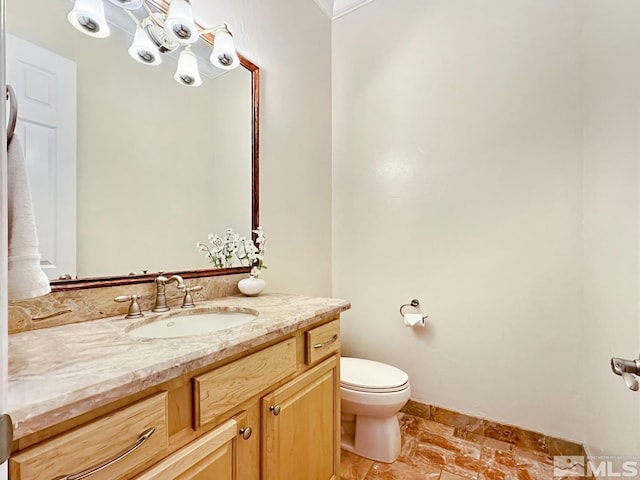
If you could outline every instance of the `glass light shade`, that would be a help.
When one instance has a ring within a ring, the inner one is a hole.
[[[240,64],[239,58],[235,49],[233,39],[230,33],[226,31],[221,31],[214,34],[214,45],[210,60],[215,67],[225,70],[229,70],[237,68]]]
[[[146,65],[154,66],[161,64],[161,56],[158,48],[151,40],[145,31],[139,26],[137,26],[133,42],[128,51],[129,55],[135,60]]]
[[[196,56],[189,48],[185,48],[181,53],[179,58],[178,67],[174,76],[174,79],[179,83],[185,86],[194,87],[198,87],[203,83],[199,73]]]
[[[73,8],[67,17],[70,23],[78,30],[90,36],[98,38],[106,38],[110,33],[110,29],[106,21],[103,2],[102,0],[76,0]]]
[[[165,29],[167,34],[182,44],[188,44],[195,43],[199,37],[199,33],[195,23],[191,6],[188,0],[170,0],[169,9],[165,23]]]
[[[125,9],[131,10],[135,10],[141,8],[143,3],[143,0],[110,0],[110,2],[116,5]]]

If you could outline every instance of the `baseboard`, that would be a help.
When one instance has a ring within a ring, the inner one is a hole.
[[[576,456],[585,455],[585,450],[582,444],[572,441],[551,436],[513,425],[504,424],[489,419],[471,416],[442,407],[427,404],[410,399],[401,410],[402,412],[454,427],[463,433],[473,435],[478,435],[508,443],[520,447],[536,451],[551,456],[561,455],[570,456]]]

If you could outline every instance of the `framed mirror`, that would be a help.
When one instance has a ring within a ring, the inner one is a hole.
[[[135,27],[112,27],[110,37],[102,39],[88,37],[72,28],[66,17],[74,4],[67,0],[7,0],[8,59],[18,63],[11,41],[30,43],[54,59],[60,57],[75,67],[76,93],[56,93],[63,77],[41,59],[36,70],[14,76],[16,83],[28,78],[33,83],[14,87],[18,93],[19,117],[17,133],[25,142],[26,157],[31,181],[45,272],[48,267],[53,291],[150,282],[160,270],[190,278],[248,272],[250,266],[212,269],[195,244],[206,241],[208,233],[223,235],[228,227],[247,237],[259,224],[259,68],[240,53],[241,67],[226,72],[207,64],[213,37],[205,34],[193,47],[203,79],[201,87],[189,88],[174,82],[178,53],[165,54],[161,66],[151,67],[134,62],[127,52]],[[64,127],[50,126],[29,118],[33,105],[46,99],[61,107],[75,105],[75,125],[68,134],[76,143],[67,150],[75,154],[75,167],[65,175],[62,163],[73,155],[52,152],[69,141],[56,137]],[[55,270],[61,256],[56,247],[74,245],[75,271]],[[159,0],[146,0],[149,5],[166,12],[168,4]],[[106,13],[122,10],[105,1]],[[64,192],[75,192],[75,199],[64,201]],[[76,184],[59,183],[73,176]],[[75,235],[69,234],[75,222]],[[9,65],[9,83],[13,81]],[[43,165],[41,157],[49,155]]]

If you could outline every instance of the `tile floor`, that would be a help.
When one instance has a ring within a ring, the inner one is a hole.
[[[551,455],[473,433],[447,425],[408,414],[399,413],[402,436],[402,448],[399,458],[392,464],[379,463],[359,457],[346,451],[342,451],[342,480],[533,480],[554,480]]]

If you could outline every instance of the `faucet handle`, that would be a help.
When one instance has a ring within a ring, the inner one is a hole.
[[[130,301],[131,302],[126,316],[123,318],[129,319],[142,317],[143,315],[140,307],[138,303],[138,299],[143,298],[137,295],[132,295],[128,296],[124,296],[119,296],[114,299],[115,303],[116,302],[122,303]]]
[[[185,287],[185,294],[181,308],[194,308],[195,306],[192,295],[190,294],[193,292],[197,292],[203,290],[203,286],[195,286],[191,287]]]

